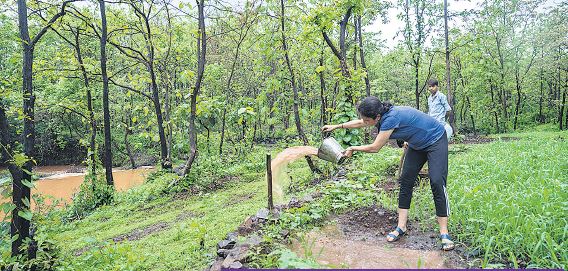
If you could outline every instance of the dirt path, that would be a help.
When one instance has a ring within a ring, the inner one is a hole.
[[[421,232],[417,230],[416,222],[409,222],[408,229],[408,235],[395,243],[388,243],[384,236],[396,226],[396,213],[374,206],[354,210],[343,215],[332,218],[329,225],[308,233],[300,240],[293,241],[291,249],[299,255],[314,257],[318,263],[327,266],[338,268],[344,267],[349,268],[390,268],[394,269],[403,268],[463,268],[464,264],[456,252],[444,252],[439,249],[437,234],[433,232]]]

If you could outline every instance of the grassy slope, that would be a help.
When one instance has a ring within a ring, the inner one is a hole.
[[[568,132],[531,132],[529,133],[507,135],[522,138],[518,141],[498,142],[455,148],[464,151],[451,154],[448,187],[452,208],[451,228],[458,239],[480,249],[485,264],[522,258],[535,266],[566,267],[568,246],[564,242],[567,232],[566,214],[567,208],[568,162]],[[61,246],[63,257],[60,270],[202,270],[214,254],[214,245],[229,232],[234,230],[247,216],[253,214],[265,205],[265,180],[259,166],[248,168],[244,166],[234,172],[248,175],[247,180],[233,181],[225,188],[208,194],[180,199],[165,197],[141,203],[132,203],[102,208],[82,221],[55,228],[52,238]],[[399,150],[389,149],[377,154],[365,154],[358,157],[350,166],[350,178],[356,180],[362,176],[383,179],[385,168],[396,163]],[[416,189],[411,216],[420,220],[434,226],[433,207],[429,187]],[[136,241],[113,244],[111,238],[161,222],[171,223],[169,228],[144,237]],[[291,174],[300,179],[310,179],[309,173],[304,162],[300,161],[291,166]],[[376,197],[386,207],[394,210],[396,196],[384,197]],[[78,257],[73,256],[73,252],[87,246],[96,247]],[[201,249],[199,243],[203,236],[206,249]],[[234,205],[232,198],[245,199]],[[262,163],[262,159],[258,159],[252,163]],[[172,176],[161,176],[166,180]],[[262,156],[261,151],[255,155]]]

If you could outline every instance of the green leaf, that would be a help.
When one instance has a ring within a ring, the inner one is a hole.
[[[320,73],[325,70],[325,66],[318,66],[315,71],[317,72],[315,73]]]
[[[3,214],[8,214],[17,207],[16,206],[16,205],[10,202],[5,202],[1,204],[0,205],[1,206],[0,209],[5,213]]]
[[[25,198],[22,198],[22,201],[27,208],[30,208],[30,202],[28,198],[27,197],[23,197]]]
[[[19,216],[29,221],[31,221],[33,215],[31,211],[29,210],[20,211],[22,210],[18,211],[18,216]]]
[[[27,161],[29,161],[28,157],[25,154],[21,153],[15,153],[13,157],[13,162],[16,166],[21,168]]]
[[[29,188],[33,188],[34,186],[34,185],[31,181],[25,180],[21,180],[22,184]]]

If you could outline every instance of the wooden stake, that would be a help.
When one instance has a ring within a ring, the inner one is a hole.
[[[273,201],[272,182],[272,178],[271,159],[271,155],[272,154],[268,153],[266,155],[266,169],[267,173],[268,193],[268,208],[269,210],[273,210],[274,206],[273,205]]]

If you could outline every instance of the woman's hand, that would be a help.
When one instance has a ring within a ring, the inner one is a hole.
[[[351,157],[353,155],[354,149],[352,147],[348,147],[344,152],[343,155],[347,157]]]
[[[330,132],[338,128],[340,126],[338,125],[326,125],[321,128],[322,133],[323,132]]]

